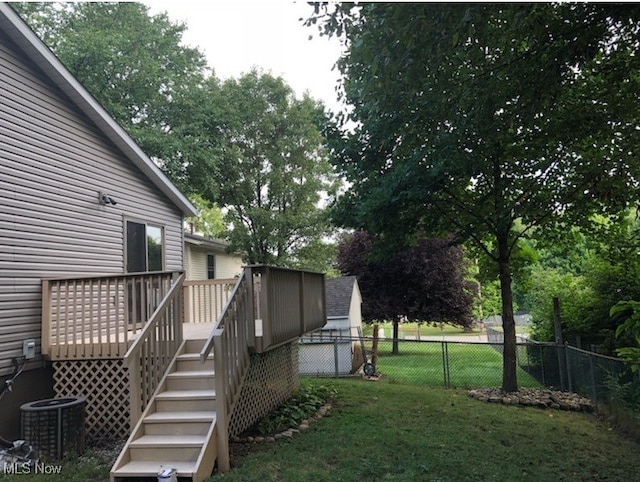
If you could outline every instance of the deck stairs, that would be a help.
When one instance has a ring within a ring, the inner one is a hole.
[[[217,453],[216,435],[215,390],[214,360],[211,354],[204,364],[200,362],[199,353],[206,340],[185,340],[152,400],[142,415],[111,471],[111,482],[122,482],[132,480],[157,480],[158,474],[167,469],[176,469],[180,480],[200,482],[209,477],[213,470]]]

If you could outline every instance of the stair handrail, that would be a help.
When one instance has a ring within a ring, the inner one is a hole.
[[[201,363],[205,361],[213,348],[214,354],[214,359],[216,387],[216,416],[218,449],[217,460],[219,472],[225,472],[230,469],[229,450],[229,427],[233,410],[239,398],[244,381],[250,366],[250,348],[255,344],[255,310],[253,290],[253,270],[249,267],[245,267],[235,285],[232,293],[224,309],[218,318],[200,354]]]
[[[184,272],[180,272],[168,291],[149,318],[135,340],[128,349],[123,358],[124,365],[128,367],[130,386],[131,422],[133,426],[150,401],[152,396],[183,340],[183,333],[182,286],[186,276]],[[152,361],[160,360],[159,366],[156,366],[154,370],[149,370],[149,366],[142,366],[143,361],[147,359],[147,365]],[[161,320],[165,320],[164,329],[157,329]],[[157,340],[158,336],[167,338]],[[156,376],[148,375],[152,371]],[[157,345],[150,348],[149,344]]]
[[[246,268],[246,266],[238,277],[231,293],[224,307],[220,313],[200,353],[200,359],[201,363],[204,363],[214,347],[214,340],[215,336],[219,335],[219,330],[224,329],[223,323],[226,315],[232,305],[235,303],[237,294],[242,287],[243,283],[248,282],[252,285],[252,278],[253,276],[251,268]]]

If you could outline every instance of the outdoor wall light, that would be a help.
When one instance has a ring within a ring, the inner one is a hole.
[[[105,193],[101,192],[99,192],[99,203],[102,205],[106,205],[110,204],[115,206],[117,203],[112,197]]]

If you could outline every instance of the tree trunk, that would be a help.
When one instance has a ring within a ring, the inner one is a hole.
[[[511,276],[509,260],[508,237],[504,237],[507,239],[498,239],[498,259],[500,278],[502,305],[502,322],[504,339],[503,344],[503,377],[502,388],[504,392],[514,392],[518,390],[517,379],[516,339],[515,322],[513,308],[513,296],[511,284]]]
[[[374,324],[373,329],[373,339],[371,353],[371,362],[374,366],[377,365],[378,354],[379,334],[379,326],[378,324]]]
[[[397,355],[399,354],[399,340],[398,342],[399,334],[399,321],[400,320],[397,319],[393,320],[393,335],[392,350],[392,354]]]

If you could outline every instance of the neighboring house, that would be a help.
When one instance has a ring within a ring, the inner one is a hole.
[[[185,234],[185,267],[188,280],[227,279],[231,279],[236,277],[242,272],[243,264],[242,257],[240,254],[228,252],[229,244],[222,240],[207,238],[202,236],[191,234]]]
[[[35,357],[29,360],[13,391],[1,401],[0,416],[1,436],[17,437],[18,409],[21,403],[53,395],[51,366],[41,356],[42,307],[41,291],[42,279],[94,274],[183,270],[183,217],[197,214],[196,209],[72,75],[6,3],[0,3],[0,382],[12,373],[12,361],[23,357],[23,341],[35,340]]]
[[[325,280],[325,287],[327,322],[321,329],[312,332],[301,338],[299,358],[299,365],[300,373],[306,375],[346,375],[352,373],[358,363],[354,358],[358,352],[356,339],[362,326],[362,318],[361,309],[362,299],[357,280],[355,276],[345,277]]]
[[[229,245],[223,241],[192,234],[185,234],[185,266],[186,270],[185,293],[185,322],[213,322],[221,310],[226,304],[236,280],[243,268],[242,256],[240,254],[227,252]]]

